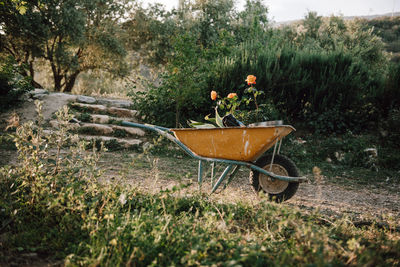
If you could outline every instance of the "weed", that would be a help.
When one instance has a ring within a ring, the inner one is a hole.
[[[92,118],[90,114],[85,112],[86,113],[79,113],[76,115],[76,119],[78,119],[79,121],[86,122],[90,122],[88,123],[92,122]]]

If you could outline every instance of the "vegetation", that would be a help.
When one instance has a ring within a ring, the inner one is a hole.
[[[329,218],[317,212],[308,213],[285,205],[278,205],[261,200],[256,206],[241,202],[235,204],[217,203],[200,194],[189,197],[177,197],[177,193],[188,185],[184,185],[152,195],[116,183],[100,184],[97,179],[101,173],[98,164],[103,149],[88,151],[84,142],[80,142],[68,132],[68,121],[71,117],[66,107],[58,112],[57,118],[61,126],[60,130],[50,135],[43,133],[40,114],[38,120],[39,126],[28,123],[17,128],[14,139],[19,155],[18,165],[14,167],[1,167],[0,172],[1,208],[0,213],[2,238],[7,241],[1,244],[0,255],[1,261],[25,264],[19,254],[35,253],[50,261],[59,261],[67,265],[104,265],[108,266],[131,265],[220,265],[303,265],[307,264],[326,265],[399,265],[400,237],[396,224],[389,218],[384,222],[360,224],[348,218]],[[64,154],[61,148],[70,148]],[[42,106],[38,104],[39,113]]]
[[[204,121],[204,116],[215,113],[209,92],[216,91],[223,97],[233,92],[231,100],[246,99],[250,93],[244,79],[249,75],[256,75],[257,101],[238,101],[233,113],[247,124],[257,121],[283,119],[300,130],[298,134],[288,138],[288,145],[282,148],[282,153],[290,156],[303,174],[310,175],[314,167],[319,166],[329,178],[340,176],[336,183],[345,183],[358,170],[356,184],[399,183],[400,83],[400,65],[397,60],[399,19],[395,18],[370,21],[346,21],[340,17],[322,18],[312,11],[298,24],[274,29],[268,21],[268,7],[260,0],[247,0],[244,11],[236,11],[233,0],[206,0],[182,1],[178,10],[166,11],[158,4],[146,9],[135,2],[129,6],[126,1],[100,0],[32,1],[2,0],[0,7],[0,112],[12,106],[22,94],[39,85],[37,72],[44,72],[56,91],[71,92],[79,76],[100,78],[98,91],[115,78],[125,76],[121,94],[129,94],[146,122],[168,127],[187,127],[187,119]],[[261,198],[258,204],[217,202],[200,193],[185,197],[180,196],[191,185],[184,183],[171,189],[152,194],[118,183],[100,183],[104,169],[99,168],[100,157],[105,150],[103,143],[96,142],[91,146],[70,133],[68,123],[72,117],[67,107],[56,114],[61,129],[51,133],[42,131],[43,118],[39,115],[38,124],[31,122],[18,127],[14,134],[0,136],[1,147],[17,147],[18,160],[15,166],[1,166],[0,171],[0,262],[30,265],[36,262],[21,262],[21,255],[35,253],[38,257],[72,266],[103,265],[191,265],[321,265],[354,265],[367,266],[400,265],[400,238],[398,224],[392,217],[374,218],[363,224],[345,216],[329,217],[314,210],[310,212],[284,204],[276,205]],[[175,165],[187,163],[183,155],[168,151],[167,159],[179,158],[167,174],[182,182],[185,177],[176,172]],[[144,66],[150,66],[158,71],[156,79],[146,79],[145,75],[127,74],[136,66],[139,73]],[[137,168],[151,166],[151,158],[143,154]],[[165,153],[166,145],[158,140],[162,145],[150,148],[157,154]],[[79,120],[90,122],[91,117],[83,112]],[[113,140],[108,147],[117,147]],[[113,164],[120,164],[113,158]]]
[[[0,112],[4,111],[15,105],[15,103],[19,101],[20,96],[29,91],[33,89],[30,83],[30,78],[22,75],[24,68],[17,65],[13,58],[7,58],[3,64],[0,64]]]
[[[26,64],[30,70],[24,74],[34,78],[37,59],[43,59],[49,63],[53,79],[54,90],[71,92],[77,77],[82,72],[100,68],[118,74],[124,72],[124,63],[123,59],[126,54],[121,38],[118,21],[124,15],[123,1],[89,1],[73,0],[60,2],[52,0],[44,1],[24,1],[24,12],[20,13],[19,1],[6,0],[0,7],[0,17],[2,22],[1,47],[1,52],[14,57],[19,64]],[[33,85],[40,86],[33,78]]]

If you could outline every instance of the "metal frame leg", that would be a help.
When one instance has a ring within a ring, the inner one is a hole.
[[[199,186],[200,188],[202,183],[203,169],[203,161],[201,160],[199,160],[198,171],[198,180]]]
[[[233,165],[231,164],[229,164],[219,178],[216,183],[213,187],[212,191],[210,192],[213,193],[214,193],[219,186],[233,167]]]

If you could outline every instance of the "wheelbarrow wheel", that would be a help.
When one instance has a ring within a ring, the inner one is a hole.
[[[299,186],[299,182],[289,182],[276,179],[272,179],[266,175],[253,170],[251,170],[249,179],[252,186],[254,190],[257,194],[261,191],[268,194],[270,200],[273,200],[279,203],[280,202],[290,199],[296,192]],[[298,170],[295,164],[288,158],[284,156],[280,155],[275,155],[273,163],[272,168],[270,167],[272,158],[272,155],[264,155],[255,162],[255,166],[256,165],[268,171],[270,171],[276,174],[284,176],[298,177],[299,175]]]

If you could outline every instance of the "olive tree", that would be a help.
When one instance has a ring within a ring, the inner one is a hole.
[[[120,29],[120,21],[125,13],[126,5],[122,0],[59,0],[23,1],[23,12],[21,12],[21,1],[9,0],[4,0],[0,6],[0,42],[0,52],[13,56],[19,62],[29,66],[30,74],[34,79],[35,59],[41,58],[50,64],[55,91],[71,92],[78,75],[82,72],[97,69],[102,69],[122,76],[126,71],[123,59],[126,53],[122,39],[123,35]]]

